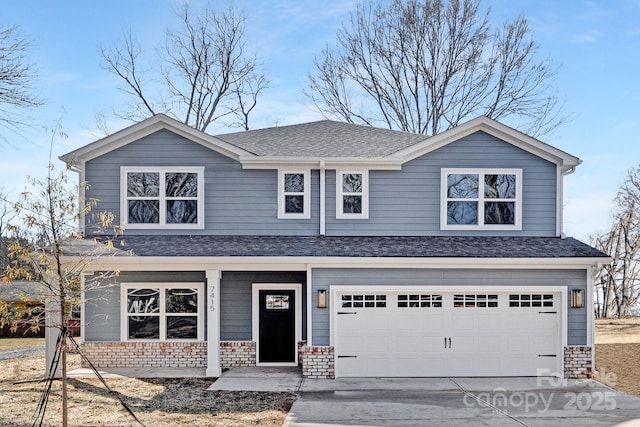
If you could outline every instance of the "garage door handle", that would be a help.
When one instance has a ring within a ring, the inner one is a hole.
[[[444,346],[445,350],[447,348],[451,348],[451,338],[449,337],[450,338],[445,337],[444,340]],[[448,347],[447,345],[448,342]]]
[[[358,313],[356,312],[337,312],[338,315],[345,314],[354,314],[354,315]]]
[[[555,311],[545,312],[539,311],[538,314],[557,314],[557,312]]]
[[[538,357],[555,357],[558,355],[554,354],[539,354]]]
[[[341,358],[356,358],[359,356],[353,355],[339,355],[336,357]]]
[[[450,348],[452,348],[451,342],[451,338],[448,338],[449,349]]]

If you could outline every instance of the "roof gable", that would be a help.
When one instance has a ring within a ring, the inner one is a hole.
[[[195,129],[178,121],[161,114],[158,114],[106,137],[61,156],[59,158],[72,167],[78,167],[80,163],[90,160],[127,145],[144,137],[164,129],[168,130],[191,141],[195,142],[226,156],[237,160],[241,157],[254,157],[251,153],[223,141],[215,137]]]
[[[431,152],[476,132],[482,131],[497,138],[551,162],[566,170],[573,168],[581,163],[580,159],[563,151],[489,118],[482,116],[441,133],[403,150],[393,153],[389,158],[401,159],[406,162]]]

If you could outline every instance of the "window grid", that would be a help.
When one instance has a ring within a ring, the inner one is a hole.
[[[553,294],[509,294],[509,307],[553,307],[554,301]]]
[[[341,308],[383,308],[387,307],[387,295],[361,294],[352,294],[348,295],[341,295]]]
[[[453,306],[456,308],[498,308],[498,295],[494,294],[454,294]]]
[[[442,295],[434,294],[400,294],[397,298],[397,308],[442,308]]]

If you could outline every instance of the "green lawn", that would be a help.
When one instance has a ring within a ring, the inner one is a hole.
[[[44,346],[45,342],[44,338],[0,338],[0,351],[13,350],[29,347],[40,346]]]

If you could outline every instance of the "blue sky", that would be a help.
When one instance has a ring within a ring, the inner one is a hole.
[[[535,0],[494,0],[489,2],[494,22],[501,23],[522,14],[528,18],[540,48],[539,55],[551,58],[562,66],[554,84],[565,99],[564,112],[573,118],[545,141],[581,158],[584,162],[575,173],[565,178],[565,233],[586,241],[589,235],[607,229],[610,221],[611,202],[628,169],[640,164],[640,77],[640,0]],[[163,38],[166,27],[175,23],[174,11],[180,7],[181,0],[117,0],[103,1],[24,0],[3,3],[2,26],[18,25],[22,33],[35,41],[29,57],[40,70],[38,89],[47,104],[34,113],[34,129],[19,137],[5,133],[11,145],[0,145],[0,186],[13,195],[24,187],[26,175],[39,176],[45,175],[51,137],[47,130],[54,128],[59,119],[67,138],[55,140],[53,151],[56,167],[63,168],[56,156],[96,140],[94,114],[118,108],[127,100],[118,89],[119,81],[100,67],[99,45],[109,45],[118,38],[123,28],[131,28],[148,52]],[[313,59],[334,37],[336,29],[358,2],[351,0],[291,0],[261,1],[235,0],[234,6],[245,9],[247,16],[247,49],[257,53],[273,86],[263,96],[252,119],[252,128],[291,124],[321,119],[308,105],[300,90],[305,86],[307,73],[313,69]],[[108,124],[111,131],[117,131],[127,124],[113,120]],[[223,133],[226,129],[212,128],[211,133]],[[204,1],[191,1],[194,7],[200,7]]]

